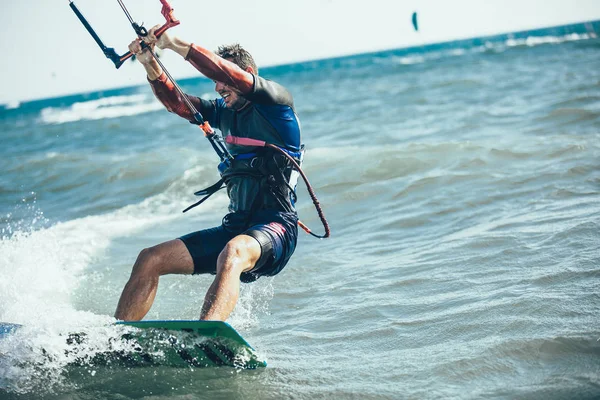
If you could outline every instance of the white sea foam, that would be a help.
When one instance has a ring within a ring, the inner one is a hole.
[[[10,101],[4,104],[6,110],[16,109],[20,107],[21,103],[19,101],[15,100],[14,101]]]
[[[421,55],[411,55],[413,56],[397,57],[394,58],[394,62],[395,62],[402,65],[409,65],[422,63],[426,61],[425,57]]]
[[[562,36],[531,36],[521,39],[510,38],[504,41],[496,42],[487,41],[482,45],[467,49],[461,48],[441,50],[422,54],[410,54],[403,56],[393,56],[391,60],[394,64],[407,65],[419,64],[436,60],[448,56],[459,57],[467,54],[478,53],[489,51],[502,52],[512,47],[526,46],[531,47],[547,44],[560,44],[566,42],[584,40],[597,37],[594,33],[586,34],[580,34],[575,33]],[[390,63],[390,58],[374,57],[373,63],[385,64]]]
[[[17,335],[13,335],[0,341],[0,380],[10,383],[10,390],[18,392],[39,391],[38,385],[49,386],[60,384],[62,369],[70,360],[65,355],[68,347],[66,339],[70,330],[77,332],[90,326],[108,325],[113,318],[75,309],[71,302],[71,294],[77,288],[79,276],[95,257],[104,250],[115,236],[137,228],[144,222],[130,225],[114,215],[89,217],[58,224],[49,228],[30,232],[15,232],[10,238],[6,237],[0,241],[0,272],[3,278],[0,282],[0,321],[8,321],[25,325]],[[45,366],[40,370],[39,365]]]
[[[182,186],[189,186],[189,182],[207,167],[197,166],[187,171],[164,192],[148,198],[137,204],[132,204],[110,213],[84,217],[40,229],[36,221],[44,214],[33,205],[30,211],[32,215],[31,221],[15,222],[2,232],[0,240],[0,296],[0,321],[24,324],[49,325],[56,323],[64,324],[66,320],[78,320],[81,316],[72,305],[70,296],[77,289],[81,275],[90,264],[100,256],[114,240],[178,218],[184,218],[181,212],[194,198],[181,198]],[[202,205],[206,213],[223,206],[221,200]]]
[[[576,41],[589,39],[592,37],[588,34],[580,34],[575,33],[566,35],[562,36],[532,36],[522,39],[509,39],[505,41],[505,45],[509,47],[524,46],[532,47],[534,46],[546,44],[560,44],[565,42]]]
[[[458,56],[469,53],[478,53],[492,50],[496,52],[502,52],[507,50],[510,48],[524,46],[531,47],[548,44],[559,44],[572,41],[587,40],[596,36],[593,34],[580,34],[575,33],[561,36],[530,36],[526,38],[518,39],[510,38],[500,42],[493,42],[487,41],[482,45],[467,50],[463,49],[453,50],[449,54]]]
[[[123,209],[111,214],[87,217],[57,224],[51,227],[27,233],[17,231],[11,237],[0,240],[0,270],[4,278],[0,283],[0,320],[26,324],[52,324],[71,319],[79,319],[80,315],[71,306],[70,295],[77,288],[79,275],[93,260],[107,248],[113,238],[122,236],[164,219],[173,218],[167,215],[159,216],[151,214],[145,215],[134,215]]]
[[[72,296],[89,273],[88,268],[95,263],[115,240],[178,218],[183,218],[181,210],[189,200],[179,198],[179,186],[200,171],[204,167],[196,166],[164,192],[146,199],[138,204],[127,206],[111,213],[86,217],[59,223],[49,227],[35,230],[27,229],[27,222],[15,223],[16,229],[12,229],[0,241],[0,321],[23,324],[18,334],[0,340],[0,382],[8,382],[11,391],[23,393],[37,392],[51,386],[69,384],[63,380],[63,371],[66,365],[76,360],[89,360],[99,352],[106,351],[108,345],[113,352],[121,341],[110,338],[118,338],[123,328],[112,326],[113,317],[78,309]],[[86,342],[73,353],[67,339],[70,333],[83,331],[86,335]],[[41,211],[31,210],[37,219]]]
[[[64,108],[47,107],[41,110],[40,117],[41,123],[46,124],[59,124],[84,120],[93,120],[106,119],[137,115],[162,109],[163,105],[152,96],[139,94],[141,95],[119,96],[115,96],[103,98],[95,100],[74,103],[68,107]]]

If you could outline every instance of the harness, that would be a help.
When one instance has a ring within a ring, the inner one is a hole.
[[[330,236],[330,228],[314,191],[300,165],[303,161],[304,145],[298,154],[269,143],[259,140],[228,135],[225,139],[227,143],[243,146],[256,147],[260,149],[255,153],[245,153],[222,161],[219,166],[222,177],[218,182],[205,189],[195,192],[195,194],[204,197],[184,210],[185,212],[201,204],[217,191],[226,186],[227,179],[232,177],[227,175],[227,171],[236,160],[250,159],[254,160],[259,159],[268,160],[264,163],[257,160],[255,166],[261,180],[261,188],[250,211],[252,213],[258,210],[261,204],[260,194],[270,193],[283,209],[288,209],[292,211],[297,198],[295,190],[298,177],[302,177],[325,231],[323,235],[314,234],[303,222],[298,221],[298,225],[307,233],[318,238],[326,238]],[[280,163],[282,159],[277,157],[279,154],[288,162]],[[286,197],[289,192],[289,198]],[[273,160],[272,164],[269,160]]]
[[[183,213],[201,204],[218,191],[226,187],[230,179],[237,177],[250,177],[259,181],[259,191],[256,195],[250,210],[251,214],[263,208],[274,207],[284,212],[293,212],[297,200],[296,187],[298,179],[300,175],[282,152],[286,154],[294,160],[300,167],[302,163],[304,154],[304,145],[302,145],[301,150],[296,152],[277,146],[279,152],[267,147],[262,147],[257,151],[238,154],[231,160],[224,160],[217,166],[222,178],[209,187],[195,192],[195,196],[203,196],[200,200],[186,208]],[[242,138],[228,139],[230,142],[237,141]]]

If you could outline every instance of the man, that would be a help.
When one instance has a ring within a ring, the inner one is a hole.
[[[294,207],[294,173],[285,157],[272,150],[253,148],[227,144],[228,149],[235,158],[228,164],[218,166],[230,200],[229,213],[223,219],[221,226],[192,233],[141,251],[119,301],[115,315],[119,320],[141,320],[149,310],[155,297],[160,276],[167,274],[197,274],[208,273],[216,275],[205,297],[200,316],[202,320],[226,320],[234,308],[238,298],[240,282],[251,282],[262,276],[273,276],[282,270],[295,250],[297,238],[297,217]],[[163,34],[157,39],[154,35],[157,26],[150,30],[144,41],[151,46],[171,50],[182,56],[204,75],[215,82],[215,90],[221,97],[211,101],[185,95],[210,124],[226,135],[262,140],[276,145],[301,159],[300,123],[295,113],[292,97],[283,86],[258,76],[258,70],[251,55],[238,45],[220,47],[216,54],[197,45]],[[148,50],[142,50],[139,39],[128,46],[146,70],[148,80],[156,96],[169,111],[194,122],[193,114]]]

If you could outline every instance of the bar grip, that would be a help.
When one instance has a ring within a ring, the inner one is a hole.
[[[233,135],[228,135],[226,138],[226,142],[230,144],[240,145],[241,146],[264,147],[266,146],[266,142],[264,141],[248,138],[232,136]]]

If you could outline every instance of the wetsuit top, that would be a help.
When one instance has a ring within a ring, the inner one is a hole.
[[[301,132],[299,120],[295,112],[292,96],[283,86],[253,74],[253,83],[250,91],[242,94],[250,103],[239,111],[227,108],[222,97],[211,101],[189,96],[190,100],[212,126],[220,130],[224,136],[231,135],[262,140],[294,152],[299,151],[301,146]],[[272,152],[259,151],[260,158],[270,160],[255,160],[241,156],[245,153],[255,153],[257,148],[238,146],[227,143],[228,149],[236,158],[226,170],[222,172],[230,200],[229,212],[237,213],[244,212],[248,213],[262,209],[272,209],[286,212],[295,211],[289,201],[290,195],[288,188],[281,189],[274,195],[265,194],[264,185],[265,173],[257,170],[256,165],[275,162],[288,179],[290,173],[285,161],[276,157]],[[238,83],[240,67],[196,45],[192,45],[186,59],[207,77],[227,84],[233,87],[239,87]],[[156,96],[168,110],[194,122],[193,115],[185,105],[169,79],[164,74],[150,83]]]

